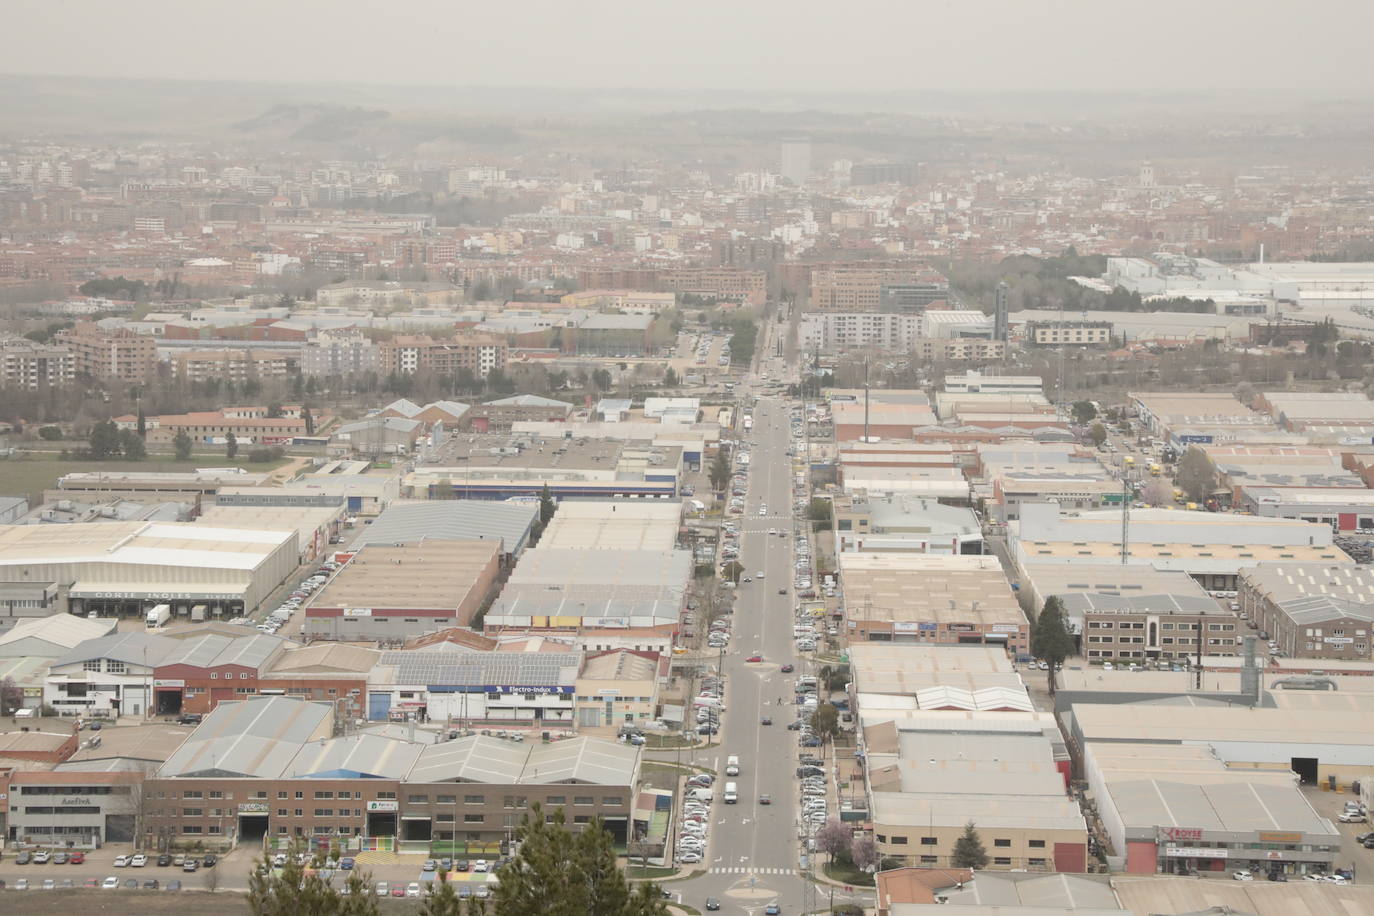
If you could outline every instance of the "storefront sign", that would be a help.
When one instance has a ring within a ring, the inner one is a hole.
[[[185,681],[181,679],[154,679],[153,684],[155,688],[185,688]]]
[[[997,633],[1015,633],[1019,632],[1020,628],[1018,625],[1010,624],[996,624],[992,626],[992,632]]]
[[[601,688],[597,690],[597,695],[610,696],[617,696],[621,693],[618,688]]]
[[[241,803],[236,807],[239,814],[269,814],[269,804],[265,802],[248,802]]]
[[[1167,846],[1165,850],[1165,856],[1191,858],[1220,859],[1229,859],[1229,850],[1220,848],[1188,847],[1181,847]]]
[[[394,812],[398,811],[398,802],[395,800],[375,800],[367,802],[367,810],[370,812]]]
[[[938,624],[934,623],[920,623],[918,626],[919,631],[926,632],[932,632],[938,630]]]
[[[92,806],[93,802],[89,797],[79,796],[63,798],[60,803],[63,806]]]
[[[974,632],[977,628],[971,624],[948,624],[946,627],[947,631],[954,632]]]
[[[1260,832],[1258,835],[1259,842],[1280,844],[1287,845],[1296,845],[1302,842],[1303,835],[1298,832]]]
[[[628,628],[628,622],[626,618],[620,618],[602,617],[600,618],[588,618],[586,622],[587,626],[607,628]]]
[[[1170,827],[1161,829],[1161,833],[1166,839],[1174,841],[1200,840],[1202,836],[1202,830],[1199,828]]]
[[[343,616],[348,617],[367,617],[372,615],[372,608],[343,608]]]
[[[1353,643],[1353,638],[1347,637],[1325,637],[1323,640],[1324,643],[1335,645],[1343,645]]]
[[[893,628],[894,632],[917,632],[921,628],[919,624],[912,622],[893,622]]]

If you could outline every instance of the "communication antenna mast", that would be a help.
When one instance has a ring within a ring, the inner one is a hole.
[[[1120,555],[1122,564],[1126,565],[1129,559],[1130,551],[1129,532],[1131,504],[1134,495],[1128,473],[1123,470],[1122,482],[1123,486],[1122,499],[1122,526]]]

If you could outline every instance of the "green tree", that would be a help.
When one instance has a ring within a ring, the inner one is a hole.
[[[39,437],[46,441],[56,441],[62,439],[62,431],[60,427],[52,425],[40,427],[39,432]]]
[[[430,895],[422,900],[418,908],[418,916],[483,916],[487,911],[485,901],[477,898],[469,898],[465,905],[456,892],[453,882],[449,881],[447,873],[439,872],[436,881],[428,882],[430,886]]]
[[[125,459],[133,461],[140,461],[147,458],[147,449],[143,439],[133,430],[121,430],[119,434],[119,447]]]
[[[273,401],[275,402],[270,403],[267,410],[267,418],[281,418],[285,415],[281,403]]]
[[[1045,603],[1036,619],[1031,635],[1031,650],[1033,655],[1048,663],[1048,688],[1052,695],[1056,689],[1055,668],[1071,655],[1075,649],[1074,639],[1068,630],[1061,598],[1052,595]]]
[[[731,468],[728,450],[723,446],[718,449],[717,453],[710,466],[708,472],[709,481],[714,491],[721,492],[727,488],[731,477]]]
[[[146,416],[142,407],[140,406],[137,411],[136,432],[139,438],[142,439],[146,436],[147,429]]]
[[[1175,476],[1175,484],[1184,491],[1190,500],[1198,502],[1206,499],[1217,486],[1217,473],[1215,467],[1203,449],[1195,445],[1189,447],[1178,461]]]
[[[812,498],[809,503],[807,513],[810,520],[814,522],[828,525],[832,517],[832,505],[830,500],[821,498]]]
[[[1089,432],[1089,435],[1095,447],[1101,447],[1108,437],[1107,429],[1100,423],[1094,423]]]
[[[323,855],[317,852],[311,862],[314,870],[308,875],[306,866],[299,864],[297,857],[301,849],[297,844],[289,851],[286,864],[279,869],[271,868],[265,858],[254,862],[253,870],[249,877],[248,905],[251,916],[378,916],[378,905],[371,889],[371,875],[357,870],[349,871],[346,883],[350,893],[342,895],[320,877],[319,870],[323,863]]]
[[[315,420],[310,408],[307,404],[302,410],[302,419],[304,423],[307,436],[313,436],[315,431]]]
[[[173,440],[174,450],[176,459],[180,461],[188,460],[191,456],[193,444],[191,438],[184,429],[179,429]]]
[[[598,821],[584,826],[582,833],[574,835],[566,828],[563,809],[558,807],[547,823],[541,805],[533,804],[517,831],[518,853],[497,872],[498,881],[493,898],[496,916],[529,916],[666,916],[667,910],[656,885],[648,881],[631,889],[617,863],[610,837]]]
[[[231,460],[236,458],[238,451],[238,442],[236,437],[232,430],[227,432],[226,445],[226,457]]]
[[[680,382],[678,375],[674,369],[670,367],[664,372],[663,385],[666,388],[675,388],[679,386]]]
[[[551,494],[547,481],[542,487],[539,499],[539,522],[541,526],[546,525],[553,518],[556,511],[556,504]]]
[[[89,450],[91,458],[97,460],[107,459],[118,453],[120,442],[118,428],[114,422],[108,420],[96,424],[92,429],[89,440]]]
[[[1087,424],[1097,417],[1097,409],[1091,400],[1081,400],[1073,403],[1072,408],[1072,414],[1075,422],[1081,425]]]
[[[968,821],[963,833],[956,842],[951,859],[951,863],[954,867],[974,869],[983,868],[988,864],[988,855],[973,821]]]
[[[828,702],[824,702],[819,704],[810,717],[810,724],[812,731],[823,743],[831,741],[839,732],[839,718],[838,711],[834,705]]]
[[[611,374],[608,369],[600,368],[593,371],[591,376],[592,381],[596,388],[603,392],[611,389],[613,383]]]
[[[726,580],[738,585],[744,573],[744,568],[742,564],[737,561],[731,561],[722,567],[722,577]]]

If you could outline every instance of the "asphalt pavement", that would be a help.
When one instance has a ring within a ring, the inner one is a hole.
[[[724,657],[727,708],[718,745],[694,755],[696,762],[712,767],[718,774],[704,875],[667,886],[684,903],[702,909],[707,896],[719,899],[722,913],[759,914],[770,903],[778,902],[784,915],[805,912],[808,885],[801,872],[802,838],[796,771],[800,750],[796,734],[786,727],[797,715],[793,687],[804,666],[794,647],[793,530],[789,403],[783,398],[761,398],[754,407],[749,483],[744,516],[740,516],[740,561],[752,582],[739,585],[730,646]],[[755,365],[775,380],[783,376],[786,368],[769,345]],[[740,756],[741,771],[735,778],[723,775],[728,755]],[[723,803],[725,782],[738,783],[738,804]],[[864,902],[864,895],[837,894],[836,901]],[[771,344],[775,331],[771,322],[760,339]],[[816,901],[829,900],[829,888],[816,893]],[[791,662],[798,670],[782,674],[780,666]],[[768,535],[769,528],[785,532],[787,536]],[[760,805],[760,796],[767,794],[772,804]],[[761,725],[763,716],[771,717],[772,725]],[[758,654],[762,662],[745,661]]]

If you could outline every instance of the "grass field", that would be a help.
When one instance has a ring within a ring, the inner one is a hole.
[[[90,471],[128,472],[132,470],[149,472],[190,471],[198,467],[220,467],[239,466],[251,472],[264,472],[272,470],[285,463],[286,459],[272,462],[252,463],[241,457],[230,462],[221,451],[216,453],[195,455],[185,462],[173,459],[153,458],[140,462],[118,461],[65,461],[55,458],[18,457],[13,459],[0,461],[0,495],[28,495],[31,507],[38,505],[43,490],[55,488],[58,478],[68,473]]]

